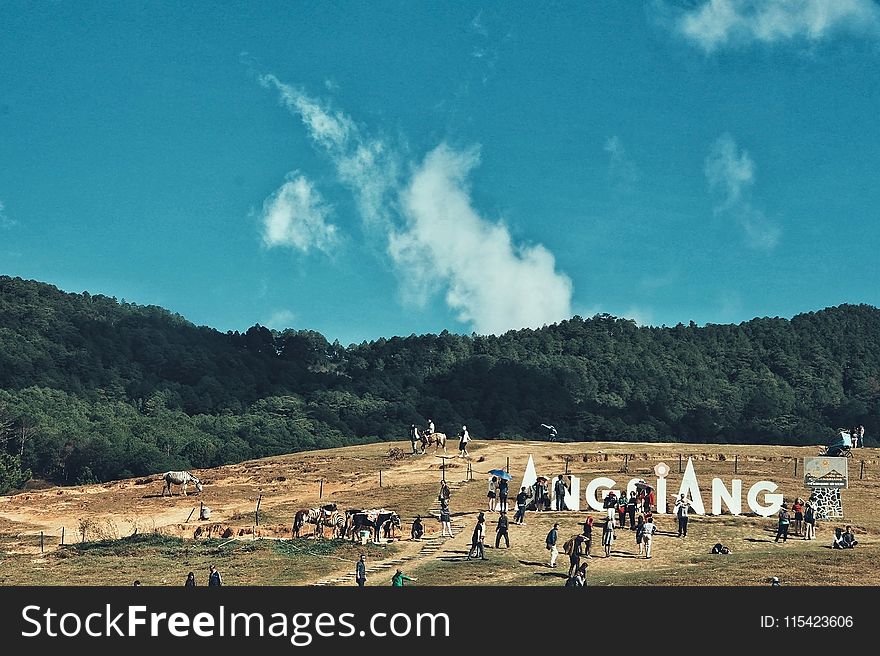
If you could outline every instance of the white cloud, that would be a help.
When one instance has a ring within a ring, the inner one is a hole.
[[[534,327],[568,318],[571,312],[572,283],[566,275],[556,272],[554,256],[543,246],[516,244],[505,225],[485,219],[474,209],[466,183],[467,175],[479,160],[476,149],[457,151],[445,145],[438,146],[420,163],[406,160],[403,152],[381,139],[369,137],[347,116],[269,75],[259,78],[264,86],[277,89],[285,106],[301,118],[313,141],[325,151],[335,165],[340,181],[352,190],[365,223],[384,234],[387,252],[401,282],[401,292],[406,302],[424,306],[431,295],[443,290],[447,304],[459,318],[481,333],[498,333],[527,326]],[[408,176],[401,175],[401,170],[415,171]]]
[[[748,244],[755,248],[769,250],[777,245],[781,236],[781,228],[768,218],[761,209],[753,206],[749,198],[751,188],[755,179],[755,164],[746,150],[740,150],[732,136],[725,133],[715,141],[705,162],[705,174],[711,190],[719,195],[720,202],[715,208],[716,213],[734,217],[742,227]]]
[[[708,53],[725,46],[755,42],[772,43],[800,38],[813,42],[822,40],[837,32],[846,31],[865,34],[880,35],[880,8],[871,0],[710,0],[680,16],[678,27],[680,32]]]
[[[269,247],[287,246],[306,253],[314,247],[327,253],[337,240],[336,226],[326,221],[331,209],[323,202],[319,193],[305,176],[294,173],[288,175],[286,182],[271,196],[264,202],[260,219],[264,244]]]
[[[571,316],[572,282],[566,275],[556,272],[554,256],[542,245],[516,245],[504,224],[485,219],[474,209],[466,182],[469,172],[479,161],[478,150],[456,151],[442,144],[428,154],[401,195],[401,207],[407,223],[403,229],[391,235],[389,251],[400,268],[407,273],[410,284],[425,289],[440,285],[446,289],[446,302],[458,315],[459,320],[472,324],[477,332],[498,334],[510,329],[542,326]]]
[[[618,187],[625,188],[630,188],[639,180],[639,172],[637,167],[633,161],[628,155],[621,140],[618,136],[615,135],[607,139],[603,148],[605,152],[609,153],[609,174],[612,180]]]
[[[266,327],[272,329],[281,331],[287,328],[290,328],[296,317],[292,311],[285,309],[274,311],[272,315],[262,324]]]
[[[7,229],[12,227],[18,223],[6,215],[4,203],[0,200],[0,229]]]

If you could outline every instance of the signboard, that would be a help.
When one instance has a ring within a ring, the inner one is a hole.
[[[847,457],[819,457],[804,458],[804,482],[806,487],[813,488],[848,488]]]

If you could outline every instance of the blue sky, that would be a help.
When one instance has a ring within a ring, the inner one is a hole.
[[[842,303],[880,303],[877,251],[880,244],[880,84],[880,5],[874,0],[706,0],[605,3],[571,1],[547,3],[371,2],[153,3],[1,3],[0,21],[0,273],[164,307],[222,331],[262,325],[314,329],[343,343],[424,332],[494,333],[604,312],[651,324],[739,322],[757,316],[789,316]]]

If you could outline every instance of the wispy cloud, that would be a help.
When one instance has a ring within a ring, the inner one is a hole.
[[[789,41],[799,38],[812,42],[818,42],[840,32],[880,35],[880,7],[872,0],[709,0],[680,16],[677,26],[682,34],[708,53],[726,46],[745,45],[755,42],[770,43]]]
[[[750,191],[755,179],[755,165],[748,152],[739,148],[731,135],[725,134],[716,139],[705,162],[705,174],[711,190],[719,195],[719,203],[715,208],[716,214],[732,216],[738,221],[744,231],[747,242],[750,246],[760,249],[772,249],[777,245],[781,236],[781,228],[768,218],[763,211],[752,204],[750,198]]]
[[[4,203],[0,200],[0,229],[8,229],[12,227],[18,223],[6,215]]]
[[[629,156],[621,140],[618,136],[614,135],[607,139],[603,148],[609,155],[609,176],[613,184],[619,188],[628,190],[632,188],[638,180],[640,175],[638,168],[635,163]]]
[[[285,309],[274,311],[271,315],[263,324],[266,327],[272,329],[281,331],[291,327],[296,317],[292,311]]]
[[[441,143],[420,162],[385,140],[369,136],[351,118],[270,75],[259,78],[264,86],[277,90],[284,105],[301,120],[315,144],[325,152],[335,166],[340,182],[352,190],[365,223],[382,232],[386,241],[386,253],[401,282],[403,300],[425,306],[432,294],[443,291],[446,303],[462,320],[481,333],[499,333],[511,329],[540,326],[571,316],[572,283],[567,276],[556,271],[554,257],[544,246],[515,243],[505,224],[482,217],[473,206],[466,178],[479,161],[478,149],[457,150]]]
[[[336,226],[326,220],[332,209],[325,204],[319,193],[305,176],[292,171],[278,190],[264,202],[260,219],[264,244],[268,247],[290,247],[306,253],[313,247],[328,253],[337,240]]]

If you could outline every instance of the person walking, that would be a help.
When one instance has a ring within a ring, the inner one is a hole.
[[[184,586],[187,587],[195,587],[196,585],[195,577],[194,572],[189,572],[186,579]]]
[[[556,511],[568,510],[565,504],[565,496],[567,491],[567,487],[563,479],[563,474],[559,474],[554,486],[555,506]]]
[[[209,575],[208,586],[222,586],[222,578],[219,572],[213,564],[209,568]]]
[[[804,540],[813,540],[815,529],[815,511],[812,503],[807,502],[805,506],[804,515]]]
[[[584,523],[583,532],[585,540],[585,558],[590,559],[593,557],[591,556],[592,534],[594,520],[591,515],[587,517]]]
[[[585,537],[582,535],[576,535],[571,546],[570,557],[569,577],[573,576],[581,564],[581,559],[585,553]]]
[[[462,429],[459,433],[459,448],[460,450],[459,457],[469,457],[469,454],[467,450],[467,445],[471,438],[470,437],[466,426],[463,424]]]
[[[448,485],[444,478],[441,482],[438,497],[438,501],[442,502],[444,501],[448,502],[451,497],[451,493]]]
[[[367,579],[366,572],[366,554],[361,554],[356,564],[356,582],[359,587],[363,587],[365,584]]]
[[[417,579],[413,577],[410,577],[402,573],[401,569],[397,569],[396,573],[392,577],[392,587],[403,587],[406,581],[416,581]]]
[[[516,506],[517,508],[514,519],[515,523],[519,525],[523,525],[527,502],[529,497],[525,487],[522,487],[520,492],[516,495]]]
[[[418,431],[416,424],[412,423],[409,431],[410,437],[412,450],[411,454],[416,454],[417,452],[416,444],[420,439]]]
[[[451,514],[449,508],[448,502],[444,501],[441,504],[439,519],[441,523],[441,537],[448,536],[453,538],[453,533],[451,527]]]
[[[497,501],[498,481],[497,476],[493,476],[489,482],[488,487],[487,497],[488,501],[488,509],[490,512],[495,510],[495,508]]]
[[[508,481],[502,477],[498,484],[498,510],[507,512],[508,508],[507,505],[509,485]]]
[[[558,556],[557,540],[558,542],[558,532],[559,524],[554,522],[553,528],[548,533],[546,539],[546,546],[550,553],[549,566],[555,569]]]
[[[614,533],[614,520],[610,518],[605,520],[606,521],[603,527],[602,541],[605,552],[605,557],[610,557],[612,543],[615,538]]]
[[[656,530],[656,526],[653,522],[652,516],[645,519],[643,539],[645,558],[651,558],[651,553],[653,540]]]
[[[790,521],[790,516],[786,504],[782,504],[781,509],[778,515],[778,523],[777,534],[774,542],[778,543],[781,536],[784,544],[787,540],[788,532]]]
[[[686,497],[683,492],[675,503],[675,511],[678,521],[678,537],[687,537],[688,519],[688,515],[692,505],[690,501]]]
[[[488,560],[485,556],[484,548],[485,530],[485,518],[482,512],[478,517],[477,523],[472,536],[472,541],[471,548],[467,556],[467,560],[478,557],[483,560]]]
[[[505,542],[506,548],[510,547],[508,532],[509,521],[505,512],[500,512],[497,522],[496,530],[495,549],[499,548],[501,538],[503,537]]]
[[[644,545],[645,524],[645,520],[644,515],[640,514],[638,518],[637,524],[635,530],[635,535],[636,543],[638,547],[638,555],[643,555]]]

